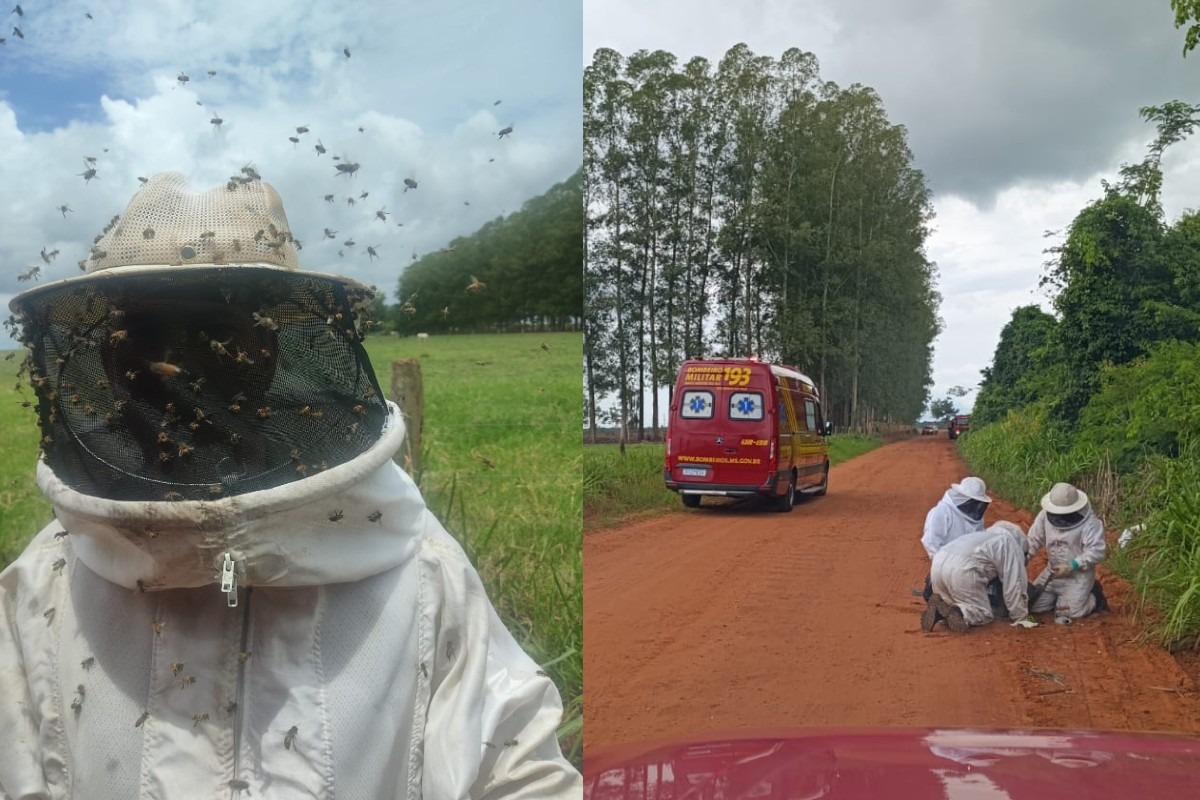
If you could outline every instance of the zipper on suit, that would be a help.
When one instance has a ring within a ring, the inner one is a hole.
[[[245,588],[244,602],[240,603],[242,610],[242,620],[238,658],[236,686],[234,700],[235,706],[233,710],[233,778],[230,782],[231,797],[236,799],[243,788],[248,789],[248,781],[243,787],[243,780],[240,775],[240,757],[244,710],[245,675],[247,658],[242,654],[246,654],[249,639],[251,587]],[[226,594],[227,604],[230,608],[239,606],[238,590],[235,568],[236,564],[229,553],[225,553],[221,569],[221,590]]]

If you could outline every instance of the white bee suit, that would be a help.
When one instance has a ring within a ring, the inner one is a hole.
[[[349,462],[277,488],[210,501],[158,502],[108,501],[76,493],[39,462],[37,481],[55,507],[57,521],[41,531],[22,555],[0,575],[0,793],[7,798],[467,798],[579,798],[581,777],[562,756],[554,733],[562,715],[561,696],[500,622],[473,566],[426,506],[412,480],[391,461],[405,434],[398,408],[390,404],[390,418],[379,443]],[[218,577],[226,564],[237,584],[225,593]]]
[[[1035,553],[1044,543],[1047,553],[1047,570],[1058,564],[1069,564],[1073,559],[1079,567],[1063,578],[1051,578],[1031,609],[1036,612],[1055,610],[1057,614],[1075,619],[1085,616],[1095,610],[1095,600],[1092,591],[1095,580],[1095,565],[1104,561],[1107,553],[1103,523],[1088,506],[1085,516],[1078,524],[1068,528],[1059,528],[1048,521],[1046,511],[1040,511],[1029,531],[1030,552]]]
[[[982,518],[978,520],[972,519],[957,507],[972,498],[952,488],[947,490],[939,502],[928,512],[921,541],[931,560],[941,548],[960,537],[973,532],[982,531],[984,527]]]
[[[987,592],[987,585],[992,579],[999,578],[1003,586],[1005,604],[1012,619],[1021,619],[1027,616],[1027,578],[1024,547],[1019,534],[984,530],[959,537],[940,549],[932,561],[931,578],[933,591],[950,603],[959,607],[968,624],[974,626],[990,623],[995,619]]]

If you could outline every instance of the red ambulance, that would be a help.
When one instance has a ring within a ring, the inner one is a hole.
[[[696,508],[704,495],[733,497],[766,496],[776,511],[791,511],[797,493],[825,495],[828,485],[829,462],[827,436],[832,434],[832,425],[824,420],[819,393],[813,381],[793,367],[774,365],[752,359],[687,360],[680,368],[671,405],[666,438],[664,474],[666,487],[679,493],[685,507]]]

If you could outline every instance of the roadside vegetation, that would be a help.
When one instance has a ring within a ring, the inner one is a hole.
[[[1160,202],[1162,153],[1200,125],[1200,107],[1176,101],[1142,110],[1142,117],[1156,125],[1158,134],[1142,162],[1123,166],[1115,183],[1102,182],[1103,195],[1080,211],[1051,253],[1043,283],[1054,291],[1054,316],[1032,306],[1017,309],[1005,327],[975,403],[971,432],[958,441],[965,460],[996,492],[1034,511],[1053,482],[1071,481],[1086,491],[1112,531],[1140,524],[1144,527],[1125,549],[1111,542],[1109,566],[1130,580],[1150,637],[1173,649],[1200,647],[1200,349],[1200,212],[1190,211],[1168,222]]]
[[[665,488],[663,475],[664,445],[660,443],[626,445],[623,456],[618,444],[588,445],[583,448],[583,485],[587,528],[592,529],[614,526],[632,515],[646,513],[661,513],[682,508],[678,494]],[[829,438],[829,453],[831,464],[837,464],[876,448],[884,443],[882,438],[855,434],[837,434]],[[836,484],[831,484],[830,492],[836,492]]]
[[[565,715],[560,737],[565,753],[579,766],[582,758],[582,491],[580,481],[580,390],[581,333],[439,336],[423,339],[376,336],[367,339],[367,347],[385,393],[391,397],[391,360],[403,358],[420,358],[425,402],[419,485],[429,505],[473,559],[503,620],[528,652],[553,677],[564,699]],[[7,565],[53,514],[33,481],[38,438],[32,411],[21,406],[22,396],[14,390],[18,358],[0,362],[0,566]]]

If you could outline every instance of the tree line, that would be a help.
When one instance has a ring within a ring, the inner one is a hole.
[[[1101,447],[1126,470],[1148,455],[1176,457],[1197,429],[1198,354],[1195,343],[1200,336],[1200,213],[1192,209],[1173,222],[1166,221],[1160,198],[1163,179],[1161,160],[1166,150],[1200,127],[1200,106],[1174,100],[1161,106],[1142,108],[1142,117],[1156,126],[1157,133],[1142,162],[1122,166],[1117,182],[1102,182],[1102,195],[1078,212],[1059,244],[1049,248],[1043,284],[1054,291],[1054,315],[1033,306],[1018,308],[1002,331],[991,365],[984,371],[973,419],[979,425],[1003,421],[1013,412],[1036,418],[1077,445]]]
[[[379,300],[375,316],[400,334],[492,331],[580,329],[582,317],[582,263],[583,257],[582,168],[566,180],[525,203],[520,211],[491,221],[469,236],[456,238],[441,250],[429,253],[407,267],[398,278],[396,304],[387,307]]]
[[[682,63],[670,52],[598,50],[584,74],[584,370],[586,423],[594,432],[607,415],[634,439],[655,432],[661,415],[659,389],[671,388],[680,362],[688,357],[749,356],[794,365],[815,379],[825,399],[826,415],[840,427],[916,419],[928,399],[933,341],[939,330],[934,268],[923,250],[932,216],[929,190],[908,146],[905,128],[889,123],[880,98],[872,88],[856,84],[844,89],[820,78],[816,57],[791,48],[778,59],[757,55],[741,43],[730,49],[715,67],[701,56]]]

